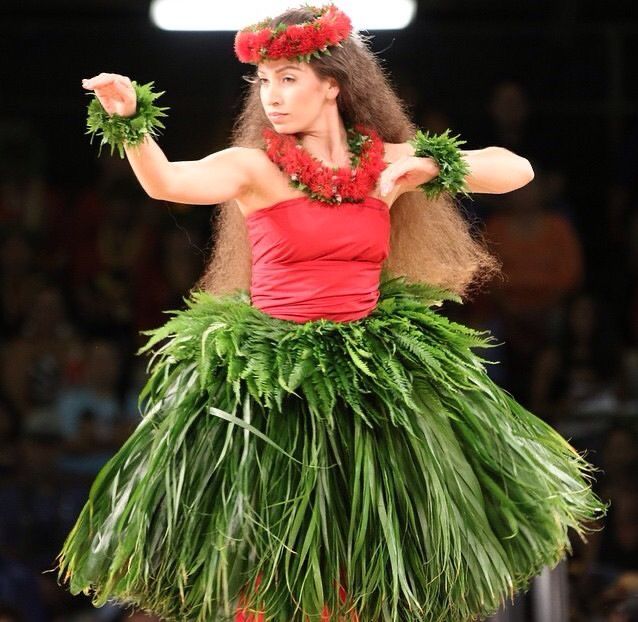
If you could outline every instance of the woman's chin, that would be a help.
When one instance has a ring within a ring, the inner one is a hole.
[[[283,127],[280,125],[274,125],[274,129],[277,133],[282,134],[296,134],[300,132],[302,130],[291,129],[287,127]]]
[[[271,125],[276,132],[280,134],[294,134],[303,133],[306,129],[298,124],[287,121],[287,117],[277,120],[270,119]]]

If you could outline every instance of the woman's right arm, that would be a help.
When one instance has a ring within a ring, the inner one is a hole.
[[[198,204],[215,204],[233,199],[252,189],[253,171],[256,163],[255,150],[241,147],[231,147],[209,155],[201,160],[170,162],[152,137],[147,136],[141,145],[125,148],[126,155],[139,182],[150,197],[175,203]]]
[[[212,154],[200,160],[192,161],[170,162],[151,136],[147,135],[140,145],[125,147],[126,155],[139,182],[150,197],[177,203],[196,204],[215,204],[233,199],[252,189],[255,170],[260,156],[259,150],[241,147],[231,147]],[[88,80],[83,80],[84,89],[93,90],[108,114],[133,115],[136,109],[136,95],[129,78],[117,74],[102,73]]]

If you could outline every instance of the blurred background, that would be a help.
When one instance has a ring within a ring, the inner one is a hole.
[[[58,585],[50,569],[101,465],[118,449],[138,422],[137,393],[145,380],[145,361],[134,355],[144,338],[138,332],[165,322],[163,311],[180,307],[209,255],[215,207],[166,204],[147,198],[126,163],[105,151],[100,158],[85,134],[87,98],[80,81],[103,71],[121,73],[166,91],[159,103],[170,107],[166,130],[159,142],[170,160],[198,159],[229,145],[230,131],[247,85],[241,78],[248,68],[233,57],[233,32],[176,32],[160,30],[149,21],[149,2],[128,0],[2,0],[0,16],[0,622],[155,620],[152,616],[108,605],[95,610],[86,596],[72,597]],[[476,195],[462,206],[503,264],[503,274],[465,304],[444,308],[449,317],[491,331],[505,344],[486,353],[498,362],[488,372],[520,401],[561,432],[601,470],[594,489],[613,504],[603,529],[584,542],[573,537],[573,555],[565,562],[562,621],[638,621],[638,451],[636,422],[638,413],[638,95],[638,10],[633,2],[580,0],[419,0],[416,18],[405,30],[375,31],[372,43],[419,126],[439,133],[449,127],[467,141],[468,150],[498,144],[530,159],[537,174],[532,184],[507,195]],[[528,593],[504,611],[500,619],[554,621]]]

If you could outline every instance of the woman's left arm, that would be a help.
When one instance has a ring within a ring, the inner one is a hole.
[[[459,150],[469,169],[469,173],[465,176],[465,190],[469,193],[489,193],[498,194],[513,191],[529,183],[534,177],[534,171],[528,160],[503,147],[491,146],[477,150]],[[439,167],[431,157],[416,157],[413,145],[406,143],[396,144],[396,157],[380,175],[380,190],[382,195],[388,195],[394,190],[397,196],[405,192],[418,190],[420,185],[429,182],[439,174]]]
[[[471,171],[465,179],[468,192],[481,193],[506,193],[521,188],[534,179],[534,172],[529,160],[505,148],[496,146],[491,146],[478,150],[460,150]]]

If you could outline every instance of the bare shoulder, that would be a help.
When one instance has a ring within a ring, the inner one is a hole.
[[[236,202],[240,210],[246,216],[253,212],[282,200],[285,200],[294,196],[303,195],[301,191],[291,194],[289,179],[268,156],[265,150],[260,148],[244,148],[244,166],[249,169],[250,184],[241,194],[236,197]]]
[[[273,172],[273,164],[263,149],[250,147],[232,147],[228,150],[233,152],[233,157],[237,164],[243,171],[249,182],[246,187],[244,194],[251,194],[257,191],[263,183],[263,180],[268,178]]]
[[[253,170],[257,171],[266,164],[269,160],[263,149],[250,147],[234,146],[225,150],[232,155],[240,165],[252,172]]]
[[[243,166],[248,170],[252,179],[255,184],[259,185],[264,178],[264,176],[268,177],[278,170],[277,166],[271,161],[264,149],[247,147],[238,147],[235,149],[242,150],[237,152],[237,157],[241,158]]]
[[[259,148],[255,147],[234,147],[242,153],[247,157],[250,158],[256,162],[265,161],[263,160],[269,161],[266,153],[264,149]]]

